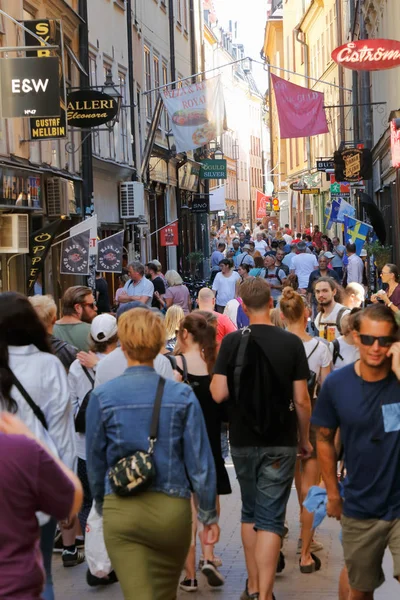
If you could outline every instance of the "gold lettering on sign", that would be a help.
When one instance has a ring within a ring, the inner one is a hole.
[[[352,178],[359,174],[361,170],[361,157],[359,153],[352,155],[343,155],[343,159],[345,164],[344,174],[346,178]]]

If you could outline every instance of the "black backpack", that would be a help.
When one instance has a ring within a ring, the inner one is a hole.
[[[282,402],[282,392],[285,388],[281,383],[268,357],[257,341],[252,337],[250,327],[245,327],[241,332],[241,338],[235,364],[233,377],[234,381],[234,401],[236,406],[240,408],[243,417],[254,432],[260,435],[264,436],[272,426],[278,422],[284,422],[287,412],[294,410],[293,400]]]
[[[85,434],[86,430],[86,412],[92,390],[93,391],[95,381],[87,369],[87,368],[81,365],[84,372],[91,384],[91,388],[84,397],[80,406],[77,414],[75,418],[75,428],[76,432]]]
[[[340,344],[338,339],[336,339],[332,341],[333,346],[333,365],[335,365],[338,358],[339,358],[343,361],[344,360],[341,354],[340,353]]]
[[[308,392],[311,400],[313,400],[315,394],[315,390],[317,383],[317,373],[309,368],[309,377],[307,382]],[[318,339],[316,344],[308,356],[306,357],[308,361],[313,354],[317,349],[318,348],[320,341],[319,343]]]

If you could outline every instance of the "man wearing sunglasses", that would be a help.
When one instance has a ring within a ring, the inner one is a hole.
[[[373,600],[375,591],[385,580],[382,568],[383,555],[388,546],[392,554],[394,567],[393,576],[400,581],[400,347],[397,325],[392,311],[383,305],[372,305],[355,315],[354,326],[354,340],[360,351],[360,360],[330,374],[323,385],[311,420],[317,431],[317,451],[328,496],[327,515],[342,521],[344,556],[348,572],[351,591],[349,598],[353,600]],[[340,497],[337,475],[337,458],[334,440],[339,428],[343,444],[347,474],[344,485],[344,500]]]
[[[63,295],[62,304],[62,318],[56,322],[53,330],[53,334],[56,338],[64,341],[70,344],[79,350],[88,352],[89,348],[89,342],[90,324],[97,314],[97,307],[91,288],[84,286],[74,286],[67,289]]]

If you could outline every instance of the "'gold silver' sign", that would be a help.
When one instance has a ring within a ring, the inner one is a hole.
[[[119,108],[119,99],[95,90],[79,90],[67,93],[67,121],[70,126],[83,128],[87,129],[100,126],[112,120],[117,116]]]

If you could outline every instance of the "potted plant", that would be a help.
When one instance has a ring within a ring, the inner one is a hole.
[[[204,256],[203,252],[199,251],[193,251],[188,254],[186,258],[190,265],[190,271],[195,274],[197,273],[199,264],[204,260]]]
[[[366,248],[368,256],[374,255],[374,261],[379,271],[383,268],[384,265],[392,261],[392,246],[383,245],[377,240],[372,243],[366,244],[365,248]]]

